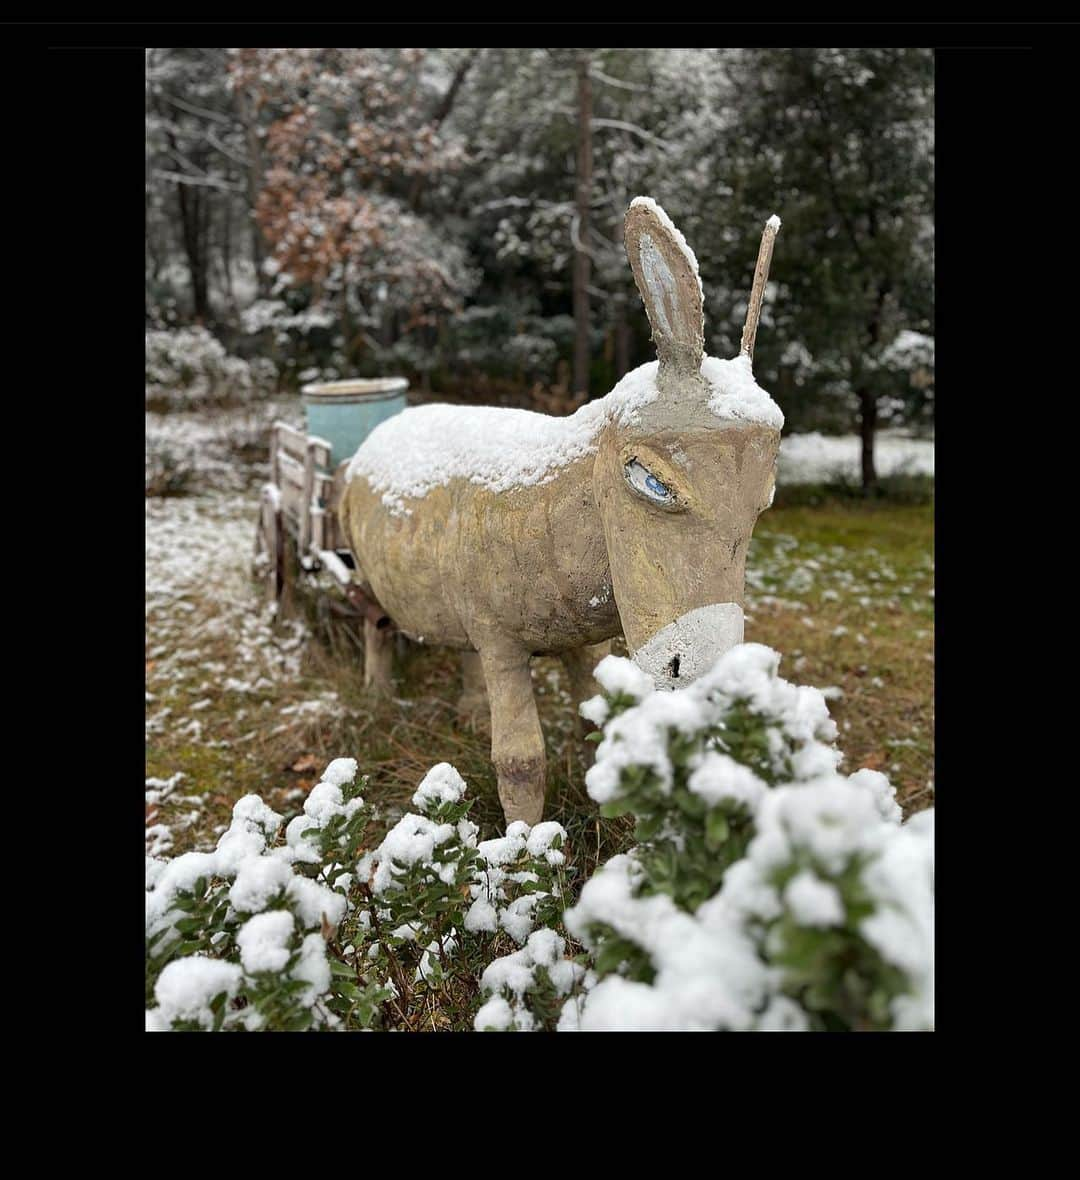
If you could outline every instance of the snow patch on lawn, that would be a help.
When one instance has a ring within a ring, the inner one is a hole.
[[[786,436],[781,443],[777,482],[783,485],[830,482],[838,479],[859,480],[861,470],[861,441],[856,435],[826,436],[816,432]],[[880,431],[875,440],[875,465],[879,477],[898,474],[935,475],[934,440],[910,438],[893,431]]]

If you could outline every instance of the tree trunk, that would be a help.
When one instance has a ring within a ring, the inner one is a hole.
[[[257,295],[264,296],[269,293],[269,281],[263,270],[265,251],[264,241],[256,217],[256,205],[262,179],[262,159],[256,123],[251,115],[247,96],[242,87],[237,86],[235,92],[237,110],[245,132],[248,167],[245,175],[248,208],[247,213],[251,234],[252,261],[255,271]]]
[[[582,53],[578,62],[578,136],[576,200],[577,242],[574,256],[572,286],[573,310],[575,329],[573,360],[573,392],[588,399],[590,335],[588,288],[590,273],[590,257],[585,251],[588,233],[592,183],[592,146],[591,137],[592,95],[588,53]]]
[[[862,486],[864,494],[869,495],[876,485],[877,479],[874,457],[874,441],[877,422],[877,397],[868,389],[864,387],[857,391],[860,411],[861,465]]]
[[[196,186],[179,183],[176,187],[181,221],[183,245],[188,266],[192,290],[194,319],[203,324],[207,322],[209,310],[207,276],[202,248],[203,195]]]
[[[236,302],[232,276],[231,210],[232,202],[230,197],[226,196],[224,203],[224,218],[222,242],[222,261],[224,272],[225,286],[231,311],[235,312]]]
[[[208,203],[207,195],[196,186],[180,182],[175,185],[180,216],[182,244],[188,266],[192,290],[194,318],[200,323],[205,323],[208,317],[209,307],[205,255],[202,246],[203,203]],[[166,131],[167,140],[174,156],[180,158],[180,153],[176,138],[172,131]],[[155,92],[154,103],[159,115],[163,114],[159,98]]]
[[[861,465],[863,495],[869,495],[876,485],[877,478],[874,460],[874,444],[877,421],[877,394],[866,384],[859,383],[856,389],[860,411]],[[871,352],[875,352],[880,341],[883,311],[891,288],[891,279],[885,278],[878,283],[873,311],[867,327],[867,331]],[[871,231],[876,233],[876,217],[871,213]]]
[[[151,268],[151,280],[156,283],[162,266],[158,245],[158,235],[151,226],[152,214],[152,204],[149,189],[146,194],[145,210],[146,242]]]
[[[199,271],[202,288],[201,299],[204,306],[204,322],[209,322],[213,314],[209,294],[211,275],[211,256],[210,245],[211,215],[214,207],[210,197],[211,190],[206,190],[201,196],[199,204],[198,237]]]

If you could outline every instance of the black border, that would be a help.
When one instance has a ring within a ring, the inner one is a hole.
[[[44,749],[67,753],[66,793],[52,788],[58,831],[81,829],[95,865],[126,864],[136,817],[128,814],[128,779],[138,777],[144,703],[136,699],[143,650],[138,498],[140,435],[136,405],[143,324],[141,167],[143,58],[130,39],[167,43],[355,40],[365,30],[387,43],[615,44],[715,42],[730,32],[742,44],[928,44],[937,46],[937,345],[938,386],[936,703],[947,705],[936,735],[936,776],[946,783],[941,829],[946,851],[945,887],[937,940],[944,962],[942,1031],[965,1024],[973,1005],[992,1002],[992,960],[1010,952],[996,913],[977,920],[997,886],[986,861],[1000,846],[1001,802],[977,732],[957,732],[966,716],[1005,725],[1008,690],[1001,677],[1013,665],[996,632],[980,630],[979,610],[1023,600],[1025,577],[1009,564],[1015,584],[1002,585],[994,563],[1003,561],[1003,499],[985,460],[1016,444],[991,408],[996,392],[1019,414],[1026,389],[1002,381],[1017,379],[1038,280],[1029,271],[1048,227],[1038,163],[1072,160],[1052,119],[1070,112],[1076,24],[482,24],[6,24],[11,71],[9,86],[35,95],[35,116],[9,131],[9,148],[20,162],[5,187],[9,206],[9,245],[23,252],[8,280],[29,280],[46,332],[41,344],[13,340],[28,369],[12,386],[39,392],[22,400],[30,427],[65,438],[59,465],[66,477],[45,480],[56,504],[39,511],[62,525],[50,606],[70,623],[57,634],[56,651],[25,687],[45,727]],[[138,997],[128,995],[116,971],[87,971],[79,981],[80,1005],[114,1039],[117,1031],[142,1032]],[[137,931],[137,889],[110,913],[93,906],[85,942],[104,957],[128,941],[127,922]],[[50,369],[77,376],[43,423],[39,414],[50,387],[40,379]],[[379,1051],[379,1037],[364,1042],[364,1053],[411,1072],[424,1049]],[[48,202],[46,244],[29,229],[43,191]],[[472,1055],[502,1060],[497,1038],[472,1038]],[[84,854],[74,847],[41,849],[76,865]],[[58,913],[72,910],[68,883],[54,903]],[[39,617],[38,590],[31,589],[26,618]],[[1001,478],[1015,486],[1014,463],[1001,461]],[[530,1041],[528,1055],[538,1066],[548,1051]],[[610,1040],[604,1050],[604,1073],[616,1062]],[[112,898],[111,868],[96,883]],[[15,44],[28,35],[39,43],[25,51]],[[118,857],[105,861],[105,849],[115,841]],[[133,937],[129,953],[139,959],[143,951]]]

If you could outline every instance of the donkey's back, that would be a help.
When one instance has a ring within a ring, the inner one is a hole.
[[[359,449],[348,467],[340,517],[366,583],[403,631],[420,641],[476,649],[491,632],[514,637],[533,651],[561,651],[608,638],[618,630],[602,529],[597,513],[591,478],[597,435],[604,419],[604,406],[594,402],[566,419],[515,409],[434,404],[409,409],[380,425]]]

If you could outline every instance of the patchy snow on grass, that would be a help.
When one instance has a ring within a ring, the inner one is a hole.
[[[781,442],[777,480],[779,484],[827,483],[836,480],[855,481],[861,477],[861,440],[856,435],[826,436],[816,432],[787,435]],[[879,431],[875,443],[875,465],[879,476],[903,474],[934,476],[934,440],[910,438],[894,431]]]
[[[752,537],[747,561],[745,610],[748,615],[761,608],[796,611],[814,616],[813,604],[805,599],[818,597],[824,602],[845,602],[868,613],[899,610],[932,618],[934,609],[932,584],[934,565],[932,552],[904,567],[897,568],[874,546],[862,546],[854,553],[851,547],[802,541],[785,532],[770,533],[764,527]],[[838,637],[854,629],[843,625],[834,632]]]
[[[146,632],[155,696],[160,700],[163,686],[183,686],[190,694],[201,694],[186,710],[202,704],[208,692],[252,692],[298,676],[307,630],[303,623],[293,619],[274,629],[272,609],[260,610],[250,576],[256,509],[251,499],[240,496],[205,496],[146,500]],[[191,727],[191,739],[197,743],[204,734],[191,725],[196,719],[168,703],[147,719],[151,732]],[[333,708],[333,701],[321,700],[312,708]],[[219,657],[224,649],[229,657],[223,662]]]
[[[173,848],[176,835],[192,827],[200,813],[180,806],[194,803],[196,796],[179,799],[173,792],[182,775],[168,761],[173,750],[201,747],[207,751],[245,742],[261,734],[310,726],[313,719],[341,714],[342,703],[330,690],[299,699],[292,686],[302,687],[301,669],[309,634],[302,619],[275,620],[275,607],[264,605],[252,577],[259,488],[266,475],[271,420],[300,421],[297,404],[260,405],[250,410],[146,415],[148,488],[153,455],[164,449],[174,456],[187,454],[194,474],[171,488],[177,494],[146,496],[145,518],[146,734],[153,748],[153,776],[146,781],[147,851],[156,855]],[[185,780],[185,790],[201,792],[216,784]],[[291,705],[281,700],[282,689],[289,689]]]
[[[269,471],[269,433],[272,422],[279,419],[300,428],[303,420],[296,401],[268,402],[233,410],[157,413],[145,413],[145,472],[147,493],[170,495],[209,491],[234,492],[248,489],[253,481],[266,478]]]

